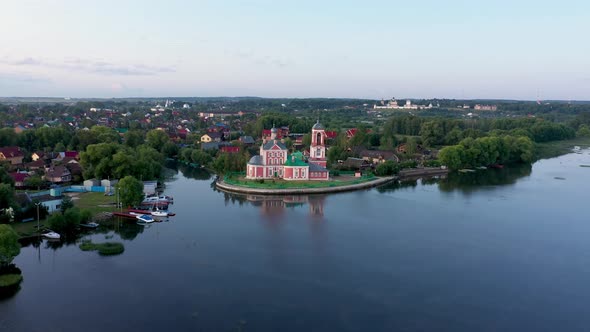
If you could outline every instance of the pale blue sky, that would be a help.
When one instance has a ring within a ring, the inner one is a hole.
[[[297,1],[245,0],[241,1],[55,0],[2,0],[0,24],[0,96],[118,97],[139,96],[222,96],[387,98],[394,97],[437,98],[493,98],[516,99],[590,99],[590,1],[503,0],[493,1],[426,0],[386,1]]]

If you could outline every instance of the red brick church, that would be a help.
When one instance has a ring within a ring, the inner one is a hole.
[[[246,177],[250,179],[263,179],[280,178],[286,180],[317,180],[322,181],[329,180],[329,172],[326,168],[326,149],[325,147],[326,135],[324,127],[318,121],[312,128],[312,139],[309,159],[305,160],[302,153],[298,152],[289,154],[283,140],[277,139],[277,128],[272,127],[270,138],[264,140],[260,148],[260,154],[252,157],[247,165],[247,172]]]

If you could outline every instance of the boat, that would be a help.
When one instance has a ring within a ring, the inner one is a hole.
[[[471,173],[476,171],[472,169],[471,169],[460,169],[459,172],[464,173]]]
[[[169,214],[168,213],[166,210],[161,210],[155,209],[157,210],[151,211],[151,215],[155,217],[168,217]]]
[[[60,234],[57,233],[52,231],[48,231],[50,232],[43,233],[42,236],[49,239],[59,239],[61,238]]]
[[[580,167],[590,167],[590,165],[587,165],[584,164],[580,165]]]
[[[503,169],[504,167],[504,165],[502,164],[493,164],[488,167],[498,169]]]
[[[155,202],[163,203],[167,203],[172,204],[173,202],[173,197],[169,196],[149,196],[151,197],[146,197],[143,202],[146,203],[157,203]]]
[[[98,227],[99,225],[100,224],[93,222],[89,222],[91,223],[81,224],[80,225],[81,227],[93,229]]]
[[[145,224],[154,222],[154,220],[152,216],[147,214],[142,214],[144,215],[139,215],[135,217],[138,219],[138,224]]]

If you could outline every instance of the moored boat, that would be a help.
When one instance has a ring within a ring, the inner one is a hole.
[[[154,220],[152,216],[147,214],[142,214],[144,215],[139,215],[135,217],[138,219],[138,224],[145,224],[154,222]]]
[[[81,224],[80,225],[81,227],[93,229],[98,227],[99,225],[100,224],[93,222],[89,222],[91,223]]]
[[[42,236],[49,239],[59,239],[61,238],[60,234],[53,231],[48,231],[50,232],[43,233]]]

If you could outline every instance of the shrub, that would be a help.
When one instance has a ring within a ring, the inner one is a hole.
[[[101,255],[116,255],[120,254],[124,252],[124,246],[122,243],[116,242],[105,242],[107,243],[99,244],[98,247],[98,253]]]
[[[18,274],[7,274],[3,275],[0,275],[0,287],[12,287],[18,285],[23,279],[22,275]]]
[[[108,242],[96,244],[89,241],[83,241],[78,247],[83,251],[93,251],[97,250],[99,254],[105,256],[112,255],[116,255],[120,254],[124,252],[124,245],[119,242]]]

